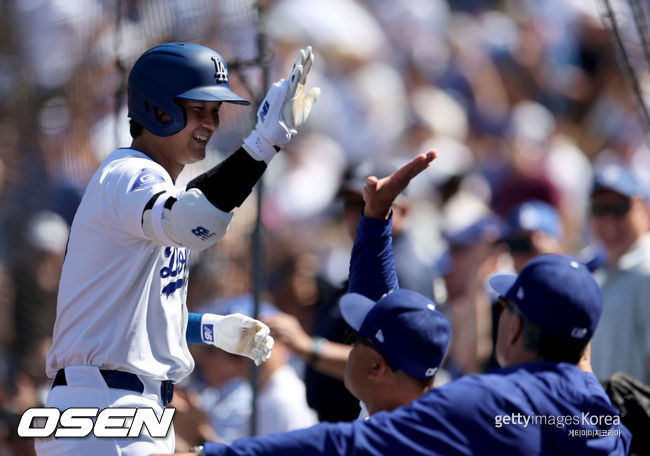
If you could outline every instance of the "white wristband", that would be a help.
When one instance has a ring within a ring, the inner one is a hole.
[[[243,147],[251,157],[258,161],[263,161],[268,165],[277,152],[276,148],[263,136],[255,129],[251,132],[249,136],[244,139]]]

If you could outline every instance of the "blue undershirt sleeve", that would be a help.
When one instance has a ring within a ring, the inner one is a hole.
[[[188,313],[188,323],[186,333],[186,339],[188,343],[203,343],[201,335],[201,320],[203,314],[193,313]]]
[[[375,301],[379,299],[386,293],[399,287],[395,265],[392,244],[392,212],[389,220],[369,218],[362,215],[358,228],[351,255],[349,277],[349,292],[359,293]]]

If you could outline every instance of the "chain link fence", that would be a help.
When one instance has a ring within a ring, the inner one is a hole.
[[[601,16],[604,24],[609,32],[622,71],[628,80],[637,103],[640,117],[647,130],[650,131],[650,5],[644,0],[600,0]]]

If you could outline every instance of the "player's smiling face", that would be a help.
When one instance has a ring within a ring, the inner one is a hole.
[[[186,125],[181,131],[169,137],[170,141],[173,141],[173,146],[177,160],[184,165],[196,162],[205,158],[206,148],[207,143],[213,134],[219,126],[219,110],[221,106],[222,102],[203,102],[187,100],[179,100],[178,103],[184,110],[186,118]]]
[[[613,191],[604,190],[596,193],[591,197],[591,212],[590,217],[591,227],[595,235],[608,251],[610,262],[616,261],[647,232],[650,221],[646,204],[641,197],[629,198]]]
[[[178,177],[184,166],[204,159],[206,154],[206,146],[212,135],[219,126],[219,110],[222,102],[203,102],[187,100],[178,100],[178,104],[183,108],[186,116],[186,124],[184,128],[173,135],[164,137],[155,135],[146,130],[134,140],[133,147],[141,149],[166,169],[174,180]],[[169,115],[158,111],[158,116],[161,122],[169,121]]]

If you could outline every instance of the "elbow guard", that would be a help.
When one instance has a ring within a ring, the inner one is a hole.
[[[212,245],[222,238],[226,233],[234,214],[224,212],[212,205],[199,189],[191,189],[183,194],[173,205],[170,212],[170,226],[175,239],[180,244],[193,250],[202,250]]]
[[[146,236],[153,241],[163,245],[181,246],[194,250],[202,250],[214,244],[225,235],[234,214],[224,212],[212,205],[201,191],[195,188],[184,193],[170,205],[168,203],[171,198],[158,197],[151,210],[145,210],[143,217],[143,229]]]

